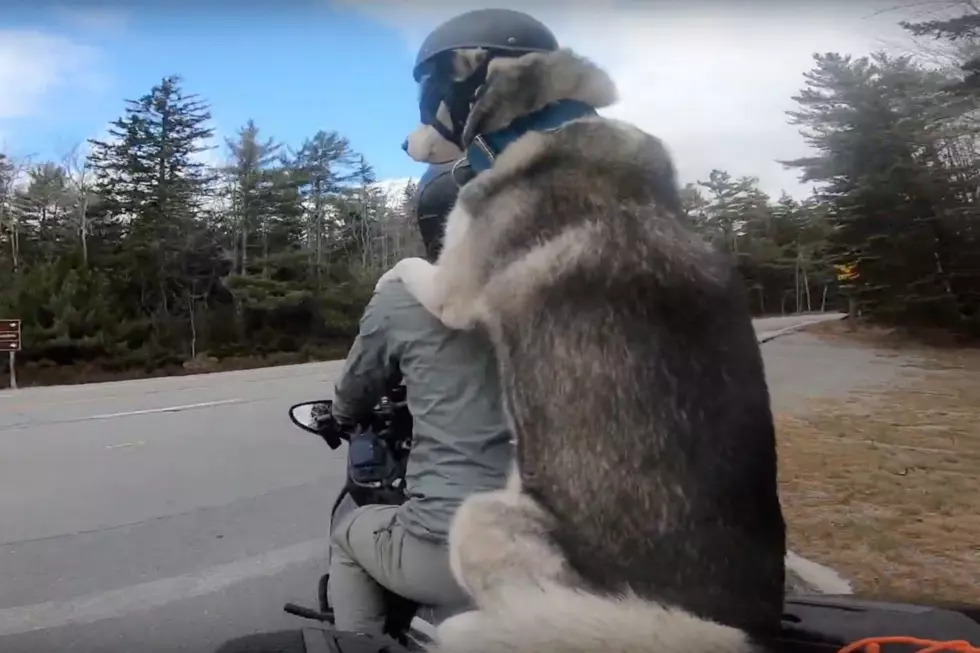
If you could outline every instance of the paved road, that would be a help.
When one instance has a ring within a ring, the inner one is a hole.
[[[335,362],[218,374],[91,385],[29,389],[0,393],[0,648],[4,653],[158,651],[210,651],[227,638],[258,631],[296,625],[299,621],[280,612],[284,601],[313,602],[316,577],[324,571],[327,511],[342,479],[342,459],[312,437],[290,426],[285,414],[290,403],[329,396],[339,364]],[[825,366],[827,358],[808,335],[789,335],[764,346],[776,408],[806,391],[789,380],[806,371],[792,361],[799,351]],[[796,324],[801,318],[769,318],[755,323],[761,338]],[[844,381],[837,377],[825,385],[841,388]]]

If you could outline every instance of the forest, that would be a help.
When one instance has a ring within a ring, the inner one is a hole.
[[[378,181],[370,164],[339,131],[321,130],[296,145],[279,142],[250,120],[224,143],[220,166],[204,163],[212,133],[210,108],[203,96],[184,89],[179,74],[164,78],[139,99],[128,100],[104,141],[90,140],[57,161],[37,161],[0,153],[0,318],[22,318],[22,348],[16,360],[20,384],[65,383],[206,371],[339,358],[345,354],[376,279],[398,259],[422,253],[412,218],[413,183],[392,194]],[[940,330],[964,339],[980,339],[980,95],[980,13],[968,13],[951,19],[902,24],[912,35],[944,45],[953,60],[941,65],[917,55],[816,53],[787,116],[813,150],[811,157],[782,162],[814,189],[806,199],[766,196],[755,178],[718,170],[682,189],[693,228],[737,259],[756,315],[775,315],[806,311],[843,310],[862,319],[908,330]]]

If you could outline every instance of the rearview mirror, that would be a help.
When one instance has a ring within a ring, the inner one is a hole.
[[[316,417],[331,412],[332,402],[327,400],[300,403],[289,408],[289,416],[294,425],[304,430],[314,434],[319,434],[316,428]]]

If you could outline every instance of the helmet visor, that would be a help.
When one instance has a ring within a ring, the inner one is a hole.
[[[422,124],[433,126],[437,124],[437,115],[440,104],[442,103],[449,89],[448,85],[437,76],[432,74],[427,74],[422,77],[419,83],[419,99],[420,121]]]

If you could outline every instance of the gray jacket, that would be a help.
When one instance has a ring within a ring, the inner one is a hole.
[[[407,486],[410,497],[399,509],[398,519],[407,530],[420,538],[445,543],[452,515],[468,494],[504,487],[513,450],[501,403],[497,366],[491,345],[483,333],[452,331],[427,312],[399,281],[391,281],[375,291],[360,322],[360,331],[349,353],[341,377],[336,386],[333,413],[339,421],[353,421],[374,406],[393,377],[400,372],[407,388],[408,406],[414,417],[414,441],[407,468]]]

